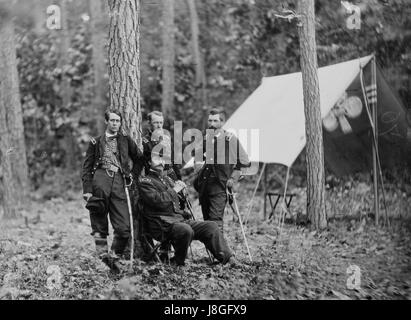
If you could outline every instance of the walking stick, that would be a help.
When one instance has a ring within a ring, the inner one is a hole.
[[[185,196],[185,201],[190,212],[192,218],[195,222],[195,218],[194,216],[192,207],[191,203],[188,198],[189,197]],[[210,253],[207,248],[205,248],[211,263],[215,262],[214,261]],[[191,251],[191,247],[190,245],[190,249]]]
[[[132,211],[130,197],[128,187],[132,185],[133,180],[131,175],[130,177],[130,182],[131,183],[127,184],[125,175],[124,177],[123,175],[124,180],[125,192],[127,200],[128,209],[129,213],[130,225],[131,238],[130,253],[130,264],[129,268],[131,272],[132,270],[133,264],[134,244],[134,229]]]
[[[249,256],[250,262],[254,262],[252,260],[252,258],[248,244],[246,237],[241,219],[241,218],[238,207],[236,199],[234,194],[232,193],[228,193],[233,196],[232,197],[234,205],[234,208],[232,206],[233,210],[235,207],[234,213],[238,215],[240,225],[244,239],[244,240],[247,250]]]

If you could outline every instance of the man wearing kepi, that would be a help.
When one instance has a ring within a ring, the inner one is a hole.
[[[82,174],[83,192],[83,197],[87,202],[86,208],[89,208],[92,233],[90,234],[94,237],[97,253],[108,265],[112,258],[122,254],[128,242],[130,235],[130,217],[125,190],[125,183],[130,184],[132,176],[137,179],[144,165],[144,159],[142,153],[138,148],[135,142],[129,137],[120,133],[122,117],[118,110],[110,110],[105,113],[106,132],[99,137],[91,139],[83,166]],[[108,254],[108,245],[107,241],[108,231],[108,214],[114,231],[114,236],[111,249],[114,254]],[[133,164],[131,169],[130,162]]]
[[[208,128],[203,140],[203,150],[197,152],[203,152],[205,163],[200,169],[194,182],[194,186],[199,195],[199,199],[201,206],[204,220],[215,221],[223,233],[223,222],[224,210],[228,199],[227,192],[235,192],[241,173],[241,168],[250,166],[250,162],[246,153],[236,137],[222,128],[225,121],[225,112],[219,108],[214,108],[209,111],[208,122]]]
[[[181,180],[175,181],[168,176],[164,170],[164,161],[159,157],[153,156],[150,165],[150,169],[146,176],[140,178],[138,184],[139,194],[143,207],[143,214],[145,219],[151,236],[158,241],[165,239],[170,240],[175,250],[175,255],[170,261],[176,265],[183,265],[187,254],[188,248],[192,240],[200,240],[219,262],[232,266],[236,264],[236,261],[216,223],[211,221],[199,221],[189,220],[190,213],[181,209],[178,195],[186,186]]]

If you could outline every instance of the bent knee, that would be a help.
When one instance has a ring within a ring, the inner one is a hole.
[[[190,225],[183,223],[177,223],[173,225],[173,235],[179,238],[191,238],[194,236],[194,232]]]
[[[207,228],[209,231],[210,232],[214,233],[219,231],[219,224],[217,222],[213,221],[204,221],[206,222],[203,222],[207,224]]]

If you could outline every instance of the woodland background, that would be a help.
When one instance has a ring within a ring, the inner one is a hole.
[[[90,137],[102,131],[102,115],[109,103],[107,66],[108,16],[100,0],[75,1],[9,0],[17,10],[13,13],[19,85],[30,184],[29,205],[15,220],[0,220],[0,299],[289,299],[411,299],[411,293],[411,199],[410,157],[393,167],[383,168],[388,213],[392,226],[374,226],[370,172],[338,178],[327,171],[326,186],[326,207],[329,224],[327,229],[317,233],[300,225],[306,206],[304,152],[291,169],[289,191],[298,194],[291,206],[291,217],[287,215],[283,229],[279,228],[278,215],[263,221],[263,201],[259,187],[246,231],[254,261],[249,263],[238,222],[228,210],[226,217],[227,238],[242,264],[231,270],[221,266],[208,266],[204,261],[205,253],[198,242],[193,246],[194,256],[189,257],[186,269],[175,269],[166,265],[147,265],[137,259],[132,276],[112,277],[103,263],[95,258],[88,217],[81,195],[80,173],[84,154]],[[204,128],[207,108],[213,105],[224,106],[229,116],[260,83],[262,77],[300,71],[299,39],[295,25],[277,17],[285,9],[295,9],[295,1],[255,0],[218,0],[196,1],[199,45],[203,63],[203,74],[196,69],[199,65],[192,43],[192,21],[189,9],[193,1],[175,0],[175,47],[164,56],[161,49],[164,44],[163,2],[159,0],[142,0],[140,36],[141,97],[143,120],[149,111],[161,109],[164,95],[163,62],[171,60],[175,76],[175,92],[171,97],[168,127],[173,119],[183,121],[184,128]],[[352,1],[361,8],[361,30],[349,30],[346,26],[346,15],[339,1],[316,0],[316,41],[319,66],[340,62],[374,53],[390,84],[398,93],[406,108],[411,108],[411,2],[407,0],[372,0]],[[46,8],[53,4],[61,5],[63,30],[46,29]],[[238,195],[240,211],[245,212],[257,178],[252,175],[243,181]],[[268,183],[270,189],[280,189],[284,186],[285,168],[270,164]],[[347,290],[347,268],[353,264],[361,267],[362,283],[359,290]],[[48,282],[55,274],[49,267],[58,265],[62,275],[58,289]],[[202,219],[200,210],[193,191],[191,196],[197,218]],[[0,73],[1,80],[9,75]],[[0,20],[4,14],[0,6]]]
[[[18,0],[19,10],[14,22],[16,27],[16,45],[29,174],[33,190],[43,187],[50,189],[40,196],[48,198],[64,194],[63,190],[72,189],[77,190],[80,186],[79,174],[84,153],[90,136],[97,135],[103,111],[109,105],[106,48],[108,20],[107,12],[100,11],[100,17],[93,17],[92,7],[99,0],[77,1],[65,1],[66,11],[62,13],[63,25],[67,25],[67,30],[47,30],[45,23],[47,6],[55,3],[48,1],[28,1]],[[195,81],[195,62],[192,49],[189,8],[186,1],[176,0],[175,5],[175,89],[172,119],[182,120],[185,128],[194,127],[203,128],[206,108],[211,105],[223,106],[230,115],[260,83],[262,77],[299,71],[299,51],[297,30],[292,24],[275,16],[285,8],[294,8],[294,1],[209,0],[196,2],[199,28],[199,44],[204,61],[206,99],[200,98],[199,89]],[[361,30],[350,30],[346,28],[344,11],[339,1],[318,0],[316,4],[318,62],[320,66],[352,59],[375,52],[391,86],[396,89],[406,107],[411,107],[411,3],[405,0],[379,1],[357,1],[362,10]],[[143,1],[141,3],[141,88],[143,116],[154,109],[161,109],[162,86],[161,39],[161,1]],[[291,174],[304,177],[304,161],[300,158]],[[397,169],[403,178],[409,164]],[[93,51],[93,44],[101,47]],[[294,182],[301,186],[300,178]],[[394,171],[390,168],[388,176]]]

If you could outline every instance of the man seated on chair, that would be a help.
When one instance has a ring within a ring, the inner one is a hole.
[[[173,265],[183,265],[186,257],[188,249],[192,240],[198,240],[204,243],[206,247],[213,255],[215,259],[224,264],[234,265],[237,264],[232,252],[217,225],[214,221],[198,221],[190,220],[190,213],[181,209],[178,193],[182,191],[186,186],[181,180],[175,181],[168,177],[164,169],[164,160],[157,155],[152,155],[149,172],[146,176],[139,179],[138,187],[140,199],[143,205],[143,217],[146,221],[146,225],[151,236],[158,241],[169,240],[173,246],[175,251],[174,257],[170,260]]]

